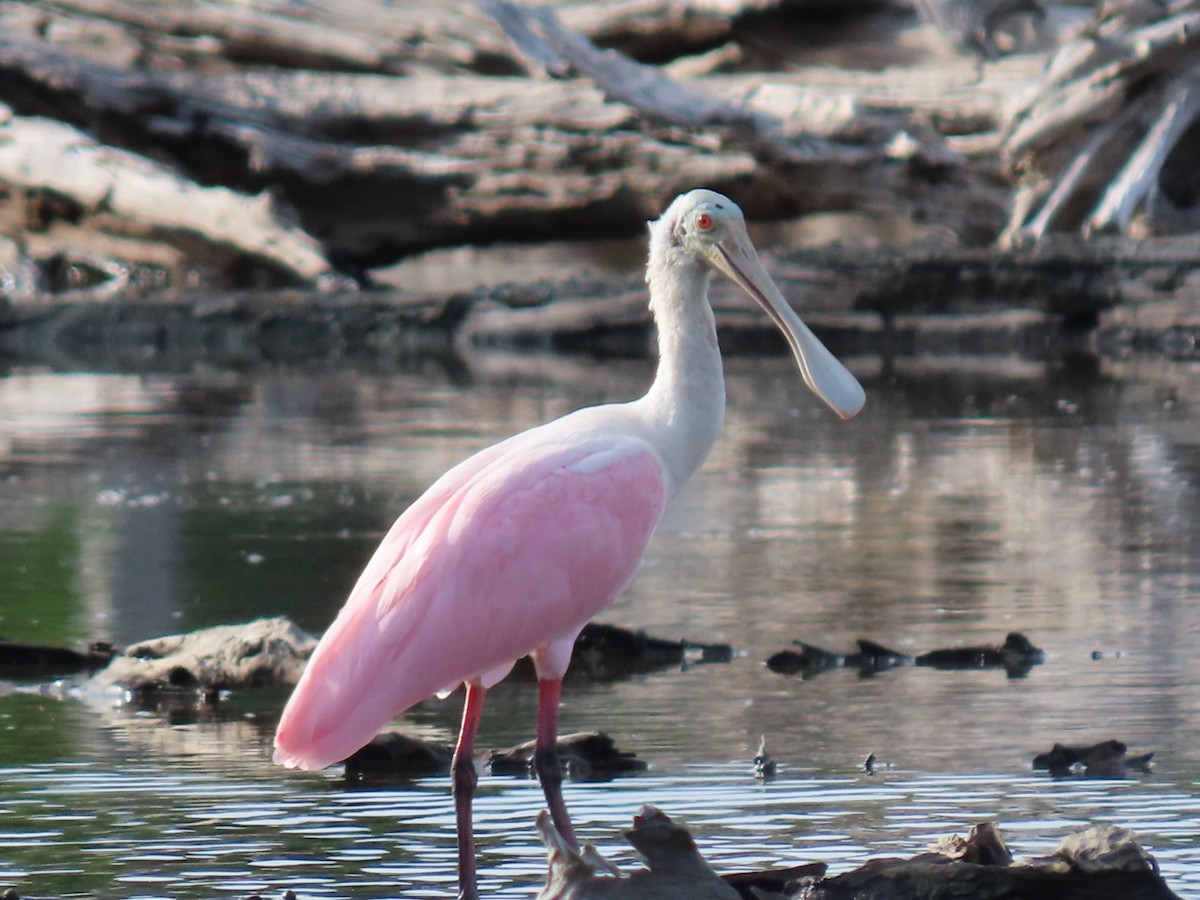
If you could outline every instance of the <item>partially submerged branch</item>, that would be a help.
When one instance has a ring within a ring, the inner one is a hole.
[[[537,826],[549,853],[549,874],[538,900],[733,900],[740,897],[768,900],[922,900],[937,897],[970,897],[976,900],[1025,900],[1034,896],[1065,900],[1178,900],[1159,874],[1157,864],[1128,829],[1107,825],[1094,826],[1066,837],[1050,856],[1014,862],[995,823],[985,822],[973,828],[967,838],[946,837],[927,852],[907,860],[877,859],[842,875],[824,877],[824,865],[719,876],[703,858],[688,831],[652,806],[645,806],[625,836],[646,861],[646,868],[625,874],[590,847],[578,851],[566,844],[543,812]]]

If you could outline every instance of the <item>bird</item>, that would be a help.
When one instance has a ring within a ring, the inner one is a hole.
[[[705,459],[724,422],[725,398],[722,364],[708,288],[714,271],[728,277],[760,305],[783,333],[808,387],[843,420],[857,415],[867,399],[861,385],[794,313],[756,254],[739,207],[723,194],[699,188],[679,196],[650,227],[647,288],[651,314],[657,328],[658,360],[652,384],[640,399],[583,408],[482,449],[440,476],[391,526],[314,652],[283,710],[276,733],[274,759],[284,766],[316,771],[333,765],[368,743],[393,717],[434,694],[445,696],[465,684],[462,722],[451,765],[451,784],[456,814],[460,899],[477,895],[471,804],[477,781],[473,757],[486,692],[522,657],[531,656],[539,679],[534,763],[554,825],[570,846],[578,845],[561,793],[562,774],[556,750],[561,687],[576,637],[591,618],[611,604],[630,583],[666,506]]]

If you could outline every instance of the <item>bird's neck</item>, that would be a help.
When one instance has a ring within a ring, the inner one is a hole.
[[[652,312],[657,329],[659,357],[655,379],[647,394],[640,401],[664,460],[669,477],[668,496],[673,495],[705,460],[724,422],[725,390],[713,312],[708,301],[709,268],[653,241],[648,276]]]

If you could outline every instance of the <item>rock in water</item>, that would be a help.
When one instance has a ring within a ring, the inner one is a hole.
[[[149,640],[130,646],[89,682],[89,688],[101,690],[114,687],[137,693],[152,693],[158,691],[196,691],[204,695],[225,689],[290,685],[297,681],[317,640],[285,617],[275,617],[237,625],[219,626]]]

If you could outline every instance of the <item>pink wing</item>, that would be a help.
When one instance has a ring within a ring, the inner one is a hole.
[[[611,603],[631,580],[665,505],[662,462],[646,442],[627,437],[602,436],[548,441],[555,433],[538,429],[488,448],[446,473],[398,519],[367,566],[341,612],[322,639],[284,711],[276,736],[276,760],[287,765],[318,769],[345,758],[369,741],[396,714],[438,691],[475,678],[497,681],[515,660],[560,641],[572,641],[587,620]]]

